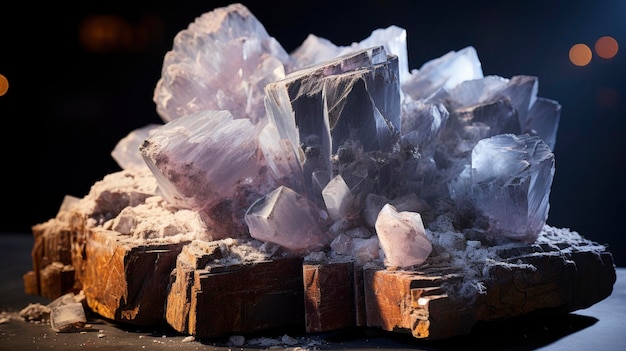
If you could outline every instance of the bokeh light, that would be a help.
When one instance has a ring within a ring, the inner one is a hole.
[[[87,17],[82,21],[79,34],[82,46],[87,50],[93,52],[106,52],[117,51],[121,47],[129,46],[128,40],[132,39],[132,29],[129,23],[125,21],[122,17],[115,15],[97,15]]]
[[[585,66],[590,63],[592,56],[592,52],[590,48],[585,44],[580,43],[573,45],[570,49],[569,54],[569,58],[572,63],[577,66]]]
[[[0,74],[0,96],[2,96],[6,94],[8,90],[9,86],[9,84],[8,80],[4,75]]]
[[[619,46],[617,40],[610,36],[603,36],[598,39],[595,43],[595,47],[594,48],[597,55],[602,58],[607,59],[611,59],[617,54]]]
[[[92,15],[84,18],[81,23],[79,30],[79,36],[82,47],[89,52],[100,53],[123,52],[139,52],[144,51],[152,44],[159,41],[163,34],[163,25],[161,19],[153,15],[144,15],[138,24],[131,23],[123,17],[118,15]]]

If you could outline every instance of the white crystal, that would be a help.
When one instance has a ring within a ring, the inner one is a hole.
[[[328,244],[331,239],[327,237],[323,224],[326,220],[327,215],[305,197],[284,186],[280,186],[254,203],[245,214],[245,219],[251,236],[256,239],[277,244],[295,252],[309,252],[317,250]]]
[[[114,159],[122,169],[146,168],[147,166],[139,151],[139,148],[143,142],[149,135],[150,131],[160,126],[159,124],[149,124],[143,127],[139,128],[132,131],[118,142],[111,154]]]
[[[450,89],[466,80],[479,79],[484,77],[480,60],[479,60],[475,47],[469,46],[457,51],[451,51],[440,57],[431,60],[425,63],[417,70],[412,71],[410,76],[402,85],[403,91],[415,100],[425,99],[435,93],[440,89]]]
[[[326,207],[328,213],[331,219],[338,220],[346,217],[353,203],[354,198],[348,186],[341,176],[342,175],[338,175],[330,180],[330,181],[323,190],[322,194]]]
[[[491,137],[480,141],[472,152],[471,171],[471,201],[478,210],[489,221],[489,230],[491,234],[528,242],[534,242],[546,223],[549,210],[549,196],[555,170],[554,155],[543,141],[537,136],[522,135],[518,136],[508,134]]]
[[[65,332],[82,329],[86,322],[86,318],[83,305],[79,302],[76,302],[53,308],[50,315],[50,322],[52,329],[58,332]]]
[[[267,83],[285,77],[285,65],[289,65],[290,57],[278,42],[270,36],[255,16],[242,4],[232,4],[203,14],[175,36],[172,50],[166,53],[163,63],[162,73],[154,92],[154,101],[157,106],[157,111],[165,122],[187,115],[207,110],[229,110],[235,118],[248,118],[254,125],[265,118],[265,109],[263,103],[263,88]]]
[[[196,114],[178,118],[154,130],[139,150],[159,183],[159,190],[162,195],[172,206],[203,212],[213,221],[208,226],[224,236],[240,236],[246,232],[243,215],[251,203],[268,191],[267,178],[263,176],[264,164],[259,150],[256,128],[246,119],[236,119],[227,111],[205,111]]]
[[[419,213],[406,211],[398,212],[391,204],[386,204],[381,210],[378,215],[375,226],[380,245],[385,255],[385,266],[407,267],[422,264],[430,254],[432,250],[432,246],[426,234],[421,217]]]
[[[87,320],[82,301],[84,295],[78,296],[71,292],[60,296],[48,304],[47,307],[50,308],[50,324],[53,330],[57,332],[66,332],[77,331],[84,327]]]

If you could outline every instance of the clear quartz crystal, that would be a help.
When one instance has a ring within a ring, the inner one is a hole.
[[[353,200],[353,196],[348,186],[341,176],[339,175],[330,180],[330,181],[322,191],[322,195],[324,199],[328,213],[331,219],[338,220],[346,217],[347,215]]]

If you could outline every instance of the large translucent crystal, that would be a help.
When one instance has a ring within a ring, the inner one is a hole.
[[[327,214],[319,210],[317,206],[301,195],[286,187],[280,186],[254,203],[245,214],[245,220],[248,225],[251,236],[259,240],[275,243],[296,252],[307,252],[321,249],[330,242],[323,224],[327,218]]]
[[[333,169],[331,156],[338,153],[345,143],[354,145],[366,152],[378,150],[386,151],[392,148],[394,135],[400,130],[401,119],[400,108],[400,88],[398,74],[397,57],[387,54],[382,45],[353,52],[324,63],[294,72],[283,79],[266,86],[266,104],[268,111],[269,122],[277,126],[280,136],[301,148],[304,177],[311,199],[319,196],[313,192],[313,177],[316,172],[331,174]]]
[[[489,231],[492,235],[506,237],[526,242],[534,242],[546,223],[549,209],[549,195],[555,171],[554,155],[546,144],[537,136],[503,134],[480,140],[471,153],[471,169],[461,174],[453,186],[459,186],[454,190],[458,195],[457,201],[467,203],[477,211],[477,215],[486,219]]]
[[[411,72],[411,76],[407,80],[403,82],[402,90],[414,100],[425,99],[436,93],[441,89],[450,89],[467,80],[478,79],[483,78],[482,66],[475,47],[469,46],[457,51],[451,51],[441,57],[433,59],[425,63],[417,70]]]
[[[263,169],[263,160],[258,149],[258,140],[255,128],[248,119],[236,119],[227,111],[206,111],[178,118],[154,130],[140,148],[141,154],[157,179],[161,195],[172,205],[177,207],[196,210],[205,213],[211,221],[210,227],[214,229],[214,237],[240,236],[245,233],[243,215],[252,202],[265,193],[262,189],[264,184],[254,183],[265,179],[259,176]]]

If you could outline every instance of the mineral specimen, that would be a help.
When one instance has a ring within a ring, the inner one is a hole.
[[[470,46],[425,63],[419,70],[408,71],[405,30],[396,26],[376,30],[365,40],[342,48],[312,34],[289,55],[242,4],[233,4],[202,15],[175,37],[173,49],[165,56],[162,77],[155,90],[154,101],[166,125],[151,130],[139,151],[159,182],[159,192],[171,206],[201,212],[213,239],[251,236],[301,253],[323,250],[332,240],[352,229],[361,228],[387,239],[379,241],[388,262],[401,265],[422,263],[430,251],[427,236],[414,219],[406,234],[419,243],[417,247],[402,254],[415,257],[395,257],[382,223],[378,211],[410,193],[416,198],[396,221],[419,217],[426,225],[444,213],[459,232],[469,227],[489,238],[504,238],[533,242],[547,221],[549,193],[554,172],[554,145],[560,110],[557,102],[538,97],[537,77],[517,76],[510,79],[484,75],[476,50]],[[383,218],[397,218],[387,209]]]
[[[537,96],[538,78],[530,76],[484,76],[477,52],[471,45],[425,63],[420,69],[409,71],[405,30],[396,26],[376,30],[365,40],[342,48],[312,34],[293,52],[289,55],[242,4],[234,4],[203,14],[175,37],[173,49],[164,58],[162,74],[153,96],[164,124],[151,124],[133,131],[116,145],[112,155],[123,170],[102,178],[83,199],[67,196],[57,216],[34,227],[33,270],[23,277],[28,292],[53,298],[70,289],[82,289],[89,309],[109,319],[143,326],[167,321],[175,330],[201,338],[305,324],[307,333],[364,325],[434,339],[468,333],[476,322],[516,316],[546,307],[570,311],[587,307],[609,295],[616,278],[611,255],[604,246],[585,240],[576,233],[547,226],[549,195],[555,171],[554,147],[560,114],[558,102]],[[82,321],[63,314],[53,322],[58,330],[80,325]]]

